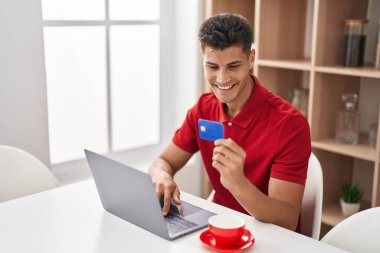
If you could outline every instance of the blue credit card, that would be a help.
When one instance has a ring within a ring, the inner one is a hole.
[[[214,141],[218,139],[223,139],[224,137],[224,129],[223,124],[219,122],[201,119],[198,120],[198,125],[199,135],[200,139],[211,141]]]

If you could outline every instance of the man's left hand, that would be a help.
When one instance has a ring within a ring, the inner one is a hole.
[[[246,178],[244,174],[244,164],[246,156],[246,152],[235,142],[230,138],[226,139],[219,139],[214,142],[215,146],[213,153],[213,161],[212,166],[220,172],[221,178],[221,182],[223,186],[233,192],[233,187],[236,187],[246,182]]]

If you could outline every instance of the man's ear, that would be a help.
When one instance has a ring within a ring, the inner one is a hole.
[[[250,69],[253,69],[255,60],[255,49],[251,49],[250,55],[249,57],[250,65]]]

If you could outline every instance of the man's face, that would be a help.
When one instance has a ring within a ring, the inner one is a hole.
[[[220,102],[230,104],[237,103],[235,104],[240,104],[246,101],[239,101],[247,96],[241,95],[246,90],[250,76],[249,75],[249,70],[253,68],[254,58],[254,50],[248,55],[242,51],[242,46],[238,45],[239,46],[232,46],[222,50],[213,48],[206,46],[203,53],[203,65],[205,77],[217,98]]]

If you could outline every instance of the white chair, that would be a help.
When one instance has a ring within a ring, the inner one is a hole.
[[[38,159],[30,154],[18,148],[8,146],[0,145],[0,202],[1,202],[16,198],[30,194],[39,192],[53,188],[59,185],[57,180],[47,167]]]
[[[307,180],[305,186],[304,195],[302,200],[301,213],[301,233],[314,239],[319,240],[319,237],[321,225],[322,206],[323,194],[323,175],[321,166],[316,156],[312,153],[309,159],[308,171],[307,176]],[[207,199],[208,201],[212,201],[215,191],[213,190]]]
[[[380,207],[375,207],[357,213],[349,217],[342,221],[330,230],[321,240],[321,241],[345,250],[354,253],[364,252],[367,253],[380,253],[380,245],[379,241],[380,235]]]
[[[321,166],[316,156],[312,152],[309,161],[308,170],[303,199],[302,198],[301,215],[301,233],[314,239],[319,240],[320,231],[321,227],[322,205],[323,199],[323,175]]]

